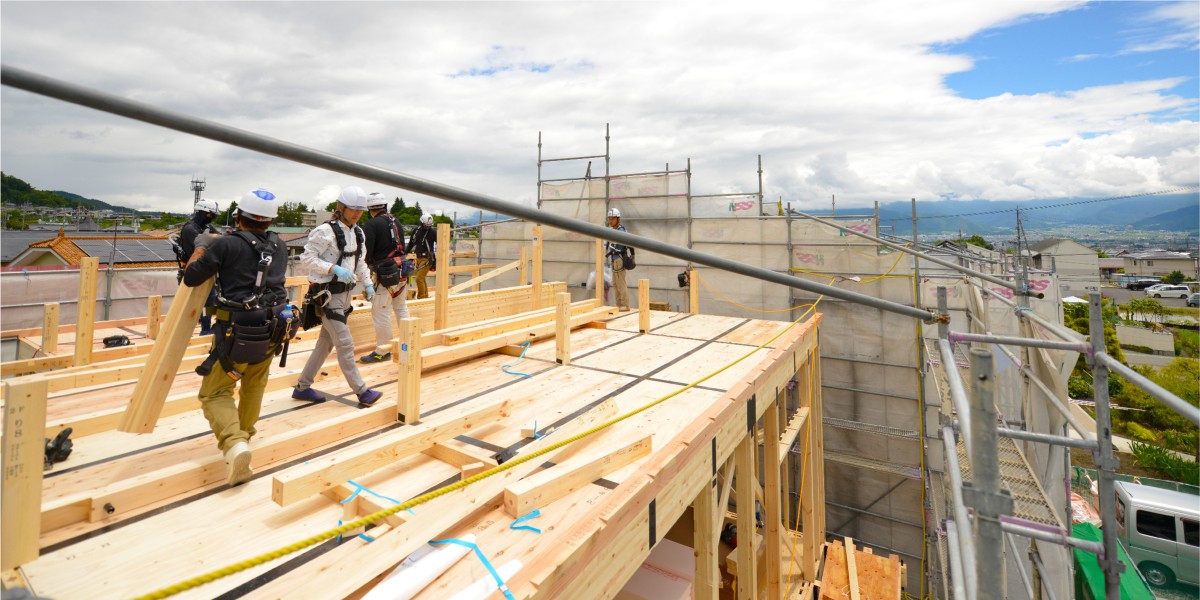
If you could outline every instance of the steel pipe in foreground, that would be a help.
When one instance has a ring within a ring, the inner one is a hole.
[[[1072,351],[1082,353],[1087,353],[1091,351],[1090,343],[1079,341],[1061,341],[990,334],[980,334],[951,331],[948,335],[951,342],[990,343],[1005,345]]]
[[[543,212],[531,207],[348,159],[288,142],[153,106],[48,77],[9,65],[1,65],[0,83],[30,92],[289,160],[506,215],[520,217],[530,221],[622,244],[745,276],[836,298],[923,320],[934,319],[932,312],[842,289],[784,275],[724,258],[671,245],[649,238],[622,232],[600,225]]]
[[[1121,363],[1106,353],[1096,353],[1095,358],[1112,372],[1128,380],[1168,407],[1194,424],[1200,426],[1200,408],[1191,405],[1129,367]]]

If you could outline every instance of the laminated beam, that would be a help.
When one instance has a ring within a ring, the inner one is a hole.
[[[155,295],[148,298],[147,307],[147,337],[152,340],[157,339],[161,325],[162,295]]]
[[[414,318],[400,319],[400,328],[399,337],[392,342],[393,355],[398,363],[397,402],[398,418],[408,424],[416,424],[420,418],[420,383],[422,364],[422,341],[419,320]]]
[[[3,470],[0,509],[0,570],[7,571],[39,557],[39,543],[45,445],[43,434],[45,428],[47,388],[44,378],[35,375],[3,382],[6,393],[4,408],[2,451]]]
[[[556,357],[556,362],[561,365],[569,365],[571,361],[571,315],[570,311],[571,305],[571,295],[565,291],[556,295],[555,327]]]
[[[92,358],[91,354],[92,350],[99,259],[95,257],[83,257],[80,263],[80,276],[75,337],[74,362],[75,366],[90,364]]]
[[[448,223],[438,223],[437,228],[437,234],[436,245],[437,253],[435,257],[436,269],[435,284],[436,288],[434,300],[435,306],[434,328],[439,330],[447,328],[447,316],[448,312],[450,264],[450,227]]]
[[[60,315],[58,303],[46,303],[44,307],[43,325],[41,333],[41,337],[42,349],[44,353],[49,355],[56,354],[58,350],[59,320]]]
[[[643,334],[650,332],[650,284],[649,279],[638,279],[638,302],[639,324],[639,332]]]
[[[652,449],[652,436],[647,435],[612,448],[606,448],[576,456],[506,487],[504,491],[504,508],[509,515],[515,518],[526,514],[539,507],[544,507],[558,499],[636,461],[650,454]]]
[[[543,230],[541,225],[535,224],[532,228],[532,243],[533,247],[532,256],[532,309],[542,308],[543,304],[542,291],[543,269]]]
[[[456,285],[450,288],[450,293],[453,294],[463,291],[470,287],[476,286],[483,282],[515,269],[520,266],[520,261],[518,260],[506,264],[498,268],[494,268],[486,274],[478,275],[467,281]],[[488,267],[489,265],[477,265],[473,267]],[[490,265],[492,268],[496,265]]]

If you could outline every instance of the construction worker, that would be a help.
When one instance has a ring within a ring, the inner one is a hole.
[[[183,284],[193,288],[215,276],[214,289],[218,289],[215,335],[209,359],[196,370],[204,376],[199,393],[199,400],[227,464],[227,481],[232,486],[247,480],[252,476],[249,441],[255,434],[272,356],[295,334],[293,307],[288,304],[284,286],[288,260],[286,245],[268,227],[277,214],[279,202],[272,193],[264,189],[257,189],[246,193],[238,203],[237,230],[227,235],[205,234],[194,237],[195,249],[184,271]],[[233,399],[233,390],[240,380],[239,401]]]
[[[604,245],[606,259],[612,270],[612,284],[615,289],[619,311],[630,311],[626,281],[626,264],[634,256],[634,248],[613,242],[606,241]],[[627,230],[620,224],[620,211],[616,208],[610,208],[607,214],[608,227],[623,232]]]
[[[195,249],[195,240],[201,233],[214,234],[219,233],[211,224],[219,212],[218,203],[212,200],[200,199],[194,206],[194,212],[192,216],[183,226],[178,237],[178,254],[177,258],[181,266],[178,276],[178,281],[182,283],[183,271],[183,266],[188,263]],[[199,319],[200,327],[200,336],[212,335],[212,317],[206,310]],[[216,299],[216,286],[213,289],[205,303],[205,307],[212,307]]]
[[[323,395],[311,387],[321,367],[332,350],[336,349],[339,365],[346,380],[362,405],[372,405],[380,398],[381,392],[368,388],[356,365],[354,353],[355,344],[346,320],[352,310],[351,299],[353,290],[358,282],[364,283],[364,296],[369,302],[374,299],[375,291],[364,255],[364,232],[356,224],[367,205],[367,194],[357,186],[343,188],[339,195],[334,219],[311,230],[300,261],[301,267],[308,270],[309,290],[306,301],[315,303],[320,309],[321,333],[302,371],[292,396],[296,399],[314,401],[323,399]]]
[[[418,292],[417,299],[428,298],[428,292],[426,278],[431,269],[435,269],[436,259],[436,231],[433,227],[433,215],[426,214],[421,216],[419,228],[414,232],[404,253],[416,253],[416,259],[415,270],[413,274],[416,280]]]
[[[385,361],[391,357],[391,353],[384,348],[392,342],[392,314],[398,319],[409,318],[409,313],[406,302],[407,280],[403,274],[401,264],[404,258],[404,241],[403,230],[397,219],[387,211],[388,201],[382,194],[375,192],[369,195],[366,205],[372,217],[362,226],[364,232],[367,263],[377,290],[372,305],[372,315],[377,343],[375,350],[359,360],[363,363],[373,363]]]

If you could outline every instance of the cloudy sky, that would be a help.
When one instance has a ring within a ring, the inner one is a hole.
[[[1200,182],[1200,2],[865,1],[760,2],[17,2],[0,2],[0,56],[5,64],[459,187],[529,204],[536,198],[539,131],[545,158],[604,154],[606,124],[610,124],[613,174],[682,168],[691,158],[693,194],[756,191],[758,155],[762,155],[764,195],[802,208],[824,206],[835,193],[840,207],[892,200],[1095,198],[1155,191]],[[469,208],[261,155],[4,87],[0,95],[2,168],[39,188],[64,190],[132,208],[189,211],[193,174],[207,178],[206,196],[225,204],[253,187],[266,187],[287,200],[324,204],[344,185],[355,184],[447,212]],[[587,161],[547,164],[544,177],[582,176]]]

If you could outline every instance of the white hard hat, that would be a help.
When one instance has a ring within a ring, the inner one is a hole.
[[[266,189],[259,188],[247,192],[238,202],[237,207],[242,214],[258,220],[272,220],[276,218],[280,202],[278,202],[275,195]]]
[[[433,224],[433,216],[430,214],[423,214],[420,219],[420,223],[427,226]]]
[[[607,215],[609,217],[613,217],[620,218],[622,213],[616,208],[609,208]]]
[[[373,192],[368,195],[366,206],[371,209],[382,207],[386,207],[388,203],[387,198],[378,192]]]
[[[350,186],[343,189],[339,194],[338,201],[347,208],[358,210],[365,210],[367,207],[367,194],[360,187],[354,186]]]
[[[212,200],[201,198],[194,206],[194,210],[198,212],[207,212],[215,214],[219,212],[219,206],[217,202]]]

